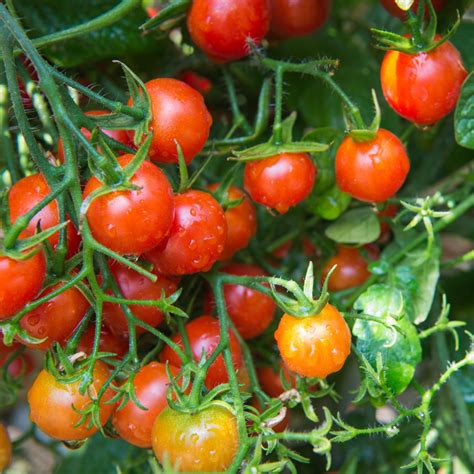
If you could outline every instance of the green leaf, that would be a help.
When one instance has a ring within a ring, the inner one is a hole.
[[[173,26],[180,20],[190,7],[191,0],[176,0],[160,10],[160,12],[154,17],[145,22],[140,28],[144,30],[151,30],[159,28],[163,30],[169,29]]]
[[[380,235],[380,224],[379,220],[374,212],[371,208],[361,208],[348,211],[339,219],[328,227],[325,232],[327,237],[339,243],[350,244],[366,244],[374,241],[378,239]]]
[[[341,191],[335,183],[331,188],[321,194],[313,192],[307,200],[307,207],[311,212],[325,220],[335,220],[347,209],[351,201],[351,196]]]
[[[313,142],[299,142],[287,143],[280,145],[276,145],[270,142],[260,144],[242,151],[233,151],[239,161],[250,161],[268,157],[276,154],[288,152],[289,153],[296,153],[303,152],[312,153],[324,151],[328,149],[330,145]]]
[[[462,146],[467,148],[474,149],[474,71],[468,77],[464,83],[459,101],[455,113],[455,134],[457,143]]]
[[[395,396],[402,393],[411,382],[417,365],[421,360],[422,351],[417,332],[407,315],[402,292],[396,288],[383,284],[372,285],[354,304],[355,309],[371,316],[376,317],[389,324],[395,319],[399,327],[399,331],[391,330],[385,326],[374,321],[357,320],[353,328],[353,333],[357,338],[357,348],[366,358],[375,370],[377,354],[381,354],[383,364],[385,384]]]

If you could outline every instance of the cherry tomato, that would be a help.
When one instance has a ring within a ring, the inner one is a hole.
[[[398,211],[398,206],[394,204],[390,204],[382,211],[378,212],[378,216],[380,220],[380,224],[381,232],[379,237],[378,242],[385,243],[389,241],[391,234],[391,228],[389,222],[388,224],[388,219],[393,218],[397,215]]]
[[[21,319],[20,323],[22,327],[29,335],[39,339],[47,339],[39,344],[32,344],[25,341],[20,341],[25,345],[29,347],[44,350],[48,349],[56,342],[61,342],[71,335],[82,319],[89,308],[89,303],[79,289],[75,287],[71,287],[63,292],[37,307],[28,313]],[[43,291],[38,297],[41,298],[60,288],[65,283],[59,283]]]
[[[152,433],[153,425],[157,417],[168,405],[166,397],[168,386],[170,381],[166,372],[166,367],[164,363],[152,362],[140,369],[133,379],[133,384],[136,398],[141,405],[147,409],[145,410],[136,405],[131,399],[126,403],[124,407],[114,413],[113,420],[114,427],[119,435],[128,442],[136,446],[143,448],[150,448],[152,445]],[[173,377],[178,375],[179,369],[169,364],[169,370]]]
[[[270,18],[270,6],[268,0],[193,0],[191,8],[188,14],[187,21],[189,32],[194,43],[212,59],[218,62],[232,61],[246,56],[251,52],[248,43],[249,38],[256,46],[260,43],[268,31]]]
[[[107,327],[102,326],[100,335],[99,348],[99,352],[115,353],[118,359],[122,357],[128,352],[128,342],[124,339],[117,337],[109,331]],[[87,354],[91,354],[93,350],[95,334],[95,325],[88,328],[83,334],[79,342],[77,349],[78,352],[83,352]]]
[[[324,266],[322,272],[322,282],[326,279],[328,273],[333,266],[337,265],[330,278],[328,284],[329,292],[340,291],[358,286],[364,283],[371,275],[368,269],[368,262],[361,254],[359,249],[340,245],[337,249],[337,253]],[[371,249],[368,253],[370,258],[375,260],[379,252]]]
[[[186,70],[180,74],[179,78],[187,84],[195,89],[199,92],[204,95],[208,94],[212,88],[212,82],[205,77],[191,70]]]
[[[212,118],[206,106],[202,95],[196,90],[184,82],[176,79],[168,78],[159,78],[147,82],[145,86],[150,98],[152,115],[150,126],[153,137],[149,151],[149,157],[154,161],[162,163],[178,163],[177,143],[180,145],[184,158],[187,164],[201,151],[207,141],[212,123]],[[133,105],[131,98],[128,105]]]
[[[44,176],[37,173],[21,179],[14,184],[10,190],[8,196],[8,200],[10,212],[10,221],[12,224],[21,216],[25,214],[38,204],[52,192]],[[59,224],[60,222],[59,211],[57,201],[53,200],[33,217],[26,228],[27,234],[35,234],[39,222],[42,230],[46,230]],[[80,238],[73,224],[69,222],[66,228],[66,234],[68,250],[67,257],[71,257],[77,253],[80,243]],[[59,241],[60,233],[59,231],[48,238],[49,243],[55,248]],[[21,236],[27,236],[23,232]]]
[[[147,7],[146,5],[145,10],[150,19],[151,18],[152,18],[159,14],[159,13],[161,9],[159,4],[159,0],[154,0],[156,1],[147,2]]]
[[[257,370],[257,374],[261,387],[270,397],[274,398],[278,397],[287,390],[283,385],[281,375],[283,373],[284,380],[289,387],[294,388],[296,381],[294,375],[290,373],[284,364],[280,364],[280,368],[276,369],[270,366],[259,367]]]
[[[404,20],[407,16],[407,12],[398,7],[395,0],[380,0],[383,7],[392,15],[397,17]],[[444,6],[447,0],[432,0],[432,4],[436,11],[440,11]],[[418,0],[415,0],[414,4],[412,8],[416,13],[418,9]]]
[[[272,35],[277,38],[288,38],[308,35],[312,33],[323,26],[329,16],[331,8],[331,0],[271,0],[271,16],[270,31]]]
[[[307,236],[304,236],[301,243],[303,254],[310,259],[318,256],[319,250]],[[290,251],[295,243],[295,240],[289,240],[278,247],[270,253],[278,259],[283,260],[288,256]],[[272,259],[272,264],[276,264],[279,263]]]
[[[291,206],[295,206],[306,198],[312,190],[317,174],[317,170],[309,155],[302,153],[283,153],[260,160],[251,161],[246,164],[244,172],[244,187],[254,201],[270,208],[276,209],[281,214],[286,213]]]
[[[256,290],[240,285],[225,284],[224,287],[224,296],[228,313],[240,335],[245,339],[251,339],[260,335],[266,330],[272,321],[275,313],[276,306],[273,300],[269,297]],[[263,269],[256,265],[237,263],[233,263],[223,268],[222,272],[238,276],[267,276]],[[212,312],[212,308],[214,303],[211,291],[208,291],[204,307],[204,312]]]
[[[87,218],[93,235],[101,244],[118,253],[138,255],[155,247],[168,235],[172,223],[174,206],[173,191],[164,173],[150,162],[144,161],[129,182],[141,188],[137,190],[113,192],[100,196],[91,203],[87,211]],[[91,193],[103,185],[96,177],[92,177],[87,184],[84,191],[84,200]],[[127,154],[118,159],[120,166],[124,167],[132,160],[133,155]]]
[[[165,243],[146,254],[146,258],[154,264],[156,271],[166,275],[179,275],[190,274],[209,270],[212,266],[221,256],[224,250],[227,237],[226,219],[223,211],[219,204],[209,193],[194,190],[190,190],[175,197],[175,213],[169,237]]]
[[[2,472],[8,467],[11,462],[12,454],[12,444],[8,432],[3,423],[0,423],[0,472]]]
[[[93,381],[87,392],[83,395],[79,392],[80,381],[67,384],[58,381],[44,369],[39,373],[28,393],[28,401],[30,409],[30,418],[44,433],[53,438],[64,441],[74,441],[84,439],[99,431],[95,425],[89,426],[90,417],[85,423],[75,426],[81,419],[81,415],[76,410],[85,410],[97,396],[99,391],[109,377],[110,373],[106,365],[100,361],[96,361],[93,373]],[[107,388],[99,403],[99,416],[101,425],[105,424],[115,409],[114,404],[105,403],[115,395],[111,388]]]
[[[219,321],[207,315],[203,315],[193,320],[186,324],[185,328],[191,347],[194,359],[197,361],[201,360],[203,352],[208,356],[214,351],[220,340],[220,326]],[[220,384],[228,382],[228,376],[223,356],[221,353],[211,365],[208,371],[206,379],[206,386],[210,389]],[[242,357],[240,345],[234,333],[229,330],[230,348],[235,369],[240,369],[242,365]],[[165,346],[160,355],[160,359],[163,363],[167,361],[171,364],[181,368],[182,363],[181,359],[171,347]],[[182,337],[178,334],[175,334],[171,339],[183,349]]]
[[[154,454],[161,463],[167,461],[180,472],[227,472],[238,450],[240,442],[236,417],[229,406],[222,402],[211,405],[196,413],[182,413],[166,407],[157,418],[153,427],[152,442]]]
[[[42,287],[46,274],[46,260],[43,252],[39,251],[32,256],[24,260],[15,260],[5,256],[0,256],[0,320],[7,319],[18,312],[38,294]]]
[[[339,188],[353,197],[362,201],[373,202],[384,202],[395,194],[403,185],[410,168],[410,163],[404,146],[397,136],[386,130],[379,129],[376,136],[373,140],[362,142],[355,141],[351,136],[346,137],[337,150],[335,163],[336,181]]]
[[[130,137],[128,132],[125,130],[108,130],[101,128],[101,131],[111,138],[127,146],[133,146],[133,143]],[[57,146],[57,157],[61,163],[64,163],[64,149],[63,142],[61,138],[59,138]],[[85,113],[85,115],[92,116],[98,116],[107,115],[111,113],[110,111],[100,110],[93,110]],[[82,134],[89,140],[92,134],[87,128],[83,127],[81,129]]]
[[[29,352],[24,352],[15,357],[11,362],[8,367],[8,372],[10,376],[16,379],[26,377],[31,374],[35,367],[35,362],[32,356]]]
[[[243,200],[240,204],[234,207],[229,208],[225,210],[225,215],[227,226],[227,238],[221,260],[228,260],[238,251],[247,247],[250,240],[255,234],[257,229],[257,219],[255,207],[245,193],[236,186],[231,186],[228,191],[227,196],[227,202]],[[220,184],[213,184],[208,186],[208,190],[216,191]]]
[[[418,125],[429,126],[434,124],[447,115],[455,108],[461,92],[462,85],[467,75],[460,53],[450,42],[446,41],[435,49],[428,52],[422,52],[415,54],[408,54],[397,51],[388,51],[384,58],[381,69],[381,80],[383,92],[390,106],[402,117]]]
[[[114,261],[110,266],[111,271],[122,293],[124,298],[132,300],[159,300],[164,295],[169,296],[177,290],[177,280],[156,274],[158,278],[156,282],[152,281],[126,266]],[[105,303],[103,309],[103,314],[104,322],[113,333],[118,336],[124,338],[128,337],[129,332],[127,319],[120,305],[113,303]],[[130,305],[129,308],[137,318],[154,327],[158,326],[163,321],[163,314],[157,307],[147,306]],[[143,327],[136,326],[137,333],[142,333],[146,331]]]
[[[338,371],[342,368],[350,352],[351,346],[351,333],[342,315],[334,306],[327,304],[319,314],[303,318],[298,318],[284,313],[276,332],[275,336],[282,359],[289,369],[303,377],[315,377],[324,379],[329,375]]]

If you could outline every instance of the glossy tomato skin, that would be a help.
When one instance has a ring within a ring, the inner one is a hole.
[[[268,30],[270,21],[270,9],[269,0],[193,0],[187,19],[187,23],[190,35],[195,44],[211,58],[218,62],[224,62],[236,60],[245,57],[251,52],[247,42],[250,38],[258,46]]]
[[[282,39],[309,35],[324,25],[328,19],[331,8],[331,0],[271,0],[271,14],[270,31],[273,37]]]
[[[189,164],[192,160],[202,149],[207,141],[212,123],[212,118],[206,106],[202,95],[192,87],[180,80],[169,78],[159,78],[146,82],[145,87],[150,97],[152,116],[149,129],[154,133],[148,155],[154,161],[162,163],[178,163],[177,142],[180,146],[185,160]],[[130,98],[129,105],[133,104]]]
[[[157,246],[168,234],[172,223],[174,208],[174,200],[172,188],[164,173],[150,162],[144,161],[129,182],[140,187],[140,190],[117,191],[99,197],[92,202],[87,211],[87,218],[94,238],[103,245],[120,254],[139,255]],[[84,199],[103,184],[96,177],[92,177],[87,184],[84,191]],[[118,159],[119,166],[124,167],[132,160],[133,155],[124,155]]]
[[[283,373],[284,380],[289,387],[294,388],[296,381],[295,376],[286,368],[284,364],[281,364],[279,369],[269,366],[265,366],[257,368],[257,375],[262,389],[272,398],[276,398],[286,391],[286,390],[282,382],[281,373]]]
[[[410,169],[410,163],[404,146],[397,136],[386,130],[379,129],[375,138],[365,142],[358,142],[348,135],[343,141],[337,150],[335,163],[336,181],[339,188],[359,200],[369,202],[383,202],[393,196],[403,185]]]
[[[128,352],[128,341],[116,336],[106,327],[102,325],[99,344],[99,351],[102,352],[112,353],[116,354],[116,358],[121,358]],[[87,354],[91,354],[93,350],[95,334],[95,326],[90,326],[83,334],[79,342],[77,349],[78,352],[83,352]]]
[[[325,280],[331,268],[335,265],[338,265],[332,273],[328,283],[328,290],[331,292],[340,291],[356,287],[361,285],[368,279],[371,274],[368,269],[369,262],[365,259],[358,248],[349,247],[340,245],[338,246],[336,255],[327,261],[322,270],[322,282]],[[376,259],[378,252],[368,256]]]
[[[219,321],[210,316],[204,315],[193,320],[186,324],[185,329],[187,335],[190,343],[194,359],[199,362],[204,351],[208,357],[218,344],[220,340],[220,326]],[[211,365],[208,371],[205,383],[209,390],[220,384],[228,382],[228,376],[223,357],[221,353]],[[229,330],[230,344],[230,348],[235,369],[237,370],[242,367],[242,355],[240,345],[234,333]],[[160,355],[160,360],[164,363],[167,361],[171,364],[181,368],[182,362],[179,356],[169,346],[165,346]],[[182,337],[178,334],[175,334],[171,339],[183,349]]]
[[[135,376],[133,380],[135,395],[139,403],[148,410],[144,410],[138,406],[131,399],[126,403],[124,407],[114,413],[112,421],[114,427],[119,435],[128,442],[136,446],[143,448],[150,448],[152,445],[152,433],[153,425],[157,417],[168,405],[166,397],[168,386],[170,381],[166,372],[166,365],[158,362],[151,362],[141,368]],[[170,364],[168,367],[173,377],[177,376],[180,370]]]
[[[85,297],[77,287],[71,287],[58,295],[29,312],[20,321],[21,326],[29,335],[39,339],[47,339],[39,344],[34,344],[22,341],[23,344],[33,349],[47,350],[56,342],[61,342],[70,336],[83,318],[90,305]],[[65,283],[60,283],[48,288],[39,295],[40,299],[61,287]]]
[[[146,258],[154,264],[156,271],[165,275],[183,275],[206,271],[220,258],[224,250],[227,237],[227,229],[226,220],[223,210],[219,204],[209,193],[194,190],[190,190],[175,197],[175,213],[169,237],[165,243],[146,254]]]
[[[250,240],[255,234],[257,230],[257,219],[256,210],[250,199],[242,190],[235,186],[230,186],[227,195],[228,202],[243,200],[240,204],[234,207],[229,208],[225,210],[225,216],[227,227],[227,237],[224,250],[220,259],[223,261],[229,260],[236,252],[248,246]],[[219,184],[208,185],[208,189],[213,192],[217,190]]]
[[[183,413],[175,411],[170,408],[165,408],[157,418],[153,427],[152,441],[154,453],[158,460],[162,463],[167,459],[179,472],[227,472],[237,452],[240,443],[236,417],[229,408],[222,404],[214,404],[194,414]]]
[[[46,276],[46,260],[43,252],[39,251],[31,257],[25,260],[15,260],[5,256],[0,256],[0,320],[6,319],[14,315],[18,312],[28,303],[34,299],[41,289]]]
[[[13,224],[17,218],[25,214],[38,204],[51,193],[51,189],[43,175],[36,173],[21,179],[13,185],[8,194],[8,200],[10,212],[10,222]],[[31,235],[35,233],[39,222],[43,231],[60,224],[59,209],[56,199],[47,205],[33,217],[26,228],[26,232]],[[73,224],[69,222],[66,228],[67,243],[68,247],[67,257],[71,257],[77,253],[80,243],[80,238]],[[58,244],[60,235],[59,231],[48,238],[49,243],[55,248]]]
[[[10,465],[12,456],[12,444],[7,430],[3,423],[0,423],[0,472],[2,472]]]
[[[99,431],[96,426],[88,427],[87,423],[74,427],[82,417],[74,409],[83,410],[89,406],[91,402],[90,393],[95,397],[110,375],[109,369],[103,362],[97,361],[94,368],[92,384],[89,388],[88,393],[81,395],[79,391],[80,381],[67,384],[60,383],[49,373],[43,369],[38,375],[28,393],[28,401],[30,409],[30,418],[44,433],[53,438],[63,441],[75,441],[84,439]],[[109,387],[100,400],[99,414],[101,425],[105,424],[115,409],[114,404],[106,404],[113,396],[115,392]]]
[[[384,58],[381,69],[381,82],[384,95],[390,106],[402,117],[420,126],[429,126],[436,123],[451,112],[455,108],[461,92],[462,85],[467,75],[460,53],[450,42],[446,41],[432,51],[418,53],[413,55],[395,51],[388,51]]]
[[[397,17],[404,20],[407,16],[407,12],[399,8],[395,1],[396,0],[381,0],[382,6],[392,15]],[[432,4],[436,11],[440,11],[444,6],[448,0],[432,0]],[[415,0],[413,8],[414,8],[415,13],[418,9],[418,0]]]
[[[246,164],[244,171],[244,187],[254,201],[277,211],[282,214],[287,212],[289,208],[296,205],[305,199],[311,193],[317,174],[317,169],[310,157],[305,153],[282,153],[261,160],[251,161]]]
[[[110,269],[122,293],[124,298],[131,300],[159,300],[164,295],[169,296],[177,290],[178,279],[169,277],[154,273],[158,279],[154,282],[118,262],[114,261],[110,263]],[[123,338],[127,338],[129,334],[127,319],[120,305],[114,303],[106,302],[103,308],[103,315],[104,321],[108,328],[117,336]],[[154,327],[158,326],[163,320],[163,314],[157,307],[147,306],[129,305],[130,311],[139,319]],[[143,327],[136,326],[137,333],[142,333],[146,331]]]
[[[240,285],[224,284],[224,298],[229,316],[234,323],[237,330],[244,339],[251,339],[260,335],[266,330],[272,321],[276,310],[276,305],[270,297],[250,288]],[[222,272],[238,276],[266,276],[265,271],[260,267],[256,265],[239,263],[234,263],[222,268]],[[212,292],[208,291],[206,298],[204,309],[207,312],[212,312],[214,302]]]
[[[282,317],[275,336],[282,359],[289,369],[303,377],[315,377],[324,379],[329,375],[338,371],[342,368],[350,352],[351,346],[351,334],[347,324],[341,314],[334,306],[327,304],[323,309],[320,314],[303,318],[297,318],[287,314]]]

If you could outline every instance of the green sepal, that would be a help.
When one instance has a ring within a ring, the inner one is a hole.
[[[156,29],[160,29],[165,31],[170,29],[178,23],[182,19],[189,8],[192,0],[176,0],[164,8],[154,17],[150,19],[140,26],[140,29],[148,31]]]

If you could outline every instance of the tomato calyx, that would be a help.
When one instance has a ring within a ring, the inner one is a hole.
[[[401,35],[386,31],[374,28],[371,29],[372,34],[375,41],[375,47],[384,50],[393,50],[402,52],[408,54],[414,54],[432,51],[451,38],[457,30],[461,22],[459,13],[456,21],[446,33],[442,36],[437,35],[437,16],[431,0],[420,0],[419,5],[418,12],[408,11],[406,24],[410,32],[410,35]]]
[[[364,128],[352,128],[358,125],[349,119],[351,118],[345,113],[345,117],[349,132],[349,134],[355,141],[359,142],[363,142],[370,141],[376,138],[378,131],[380,127],[381,119],[381,111],[376,92],[372,88],[372,96],[374,107],[375,114],[372,123],[368,127]]]
[[[148,33],[148,32],[158,29],[162,31],[167,31],[174,27],[184,17],[192,2],[192,0],[176,0],[160,10],[157,15],[150,19],[140,26],[140,29]]]

